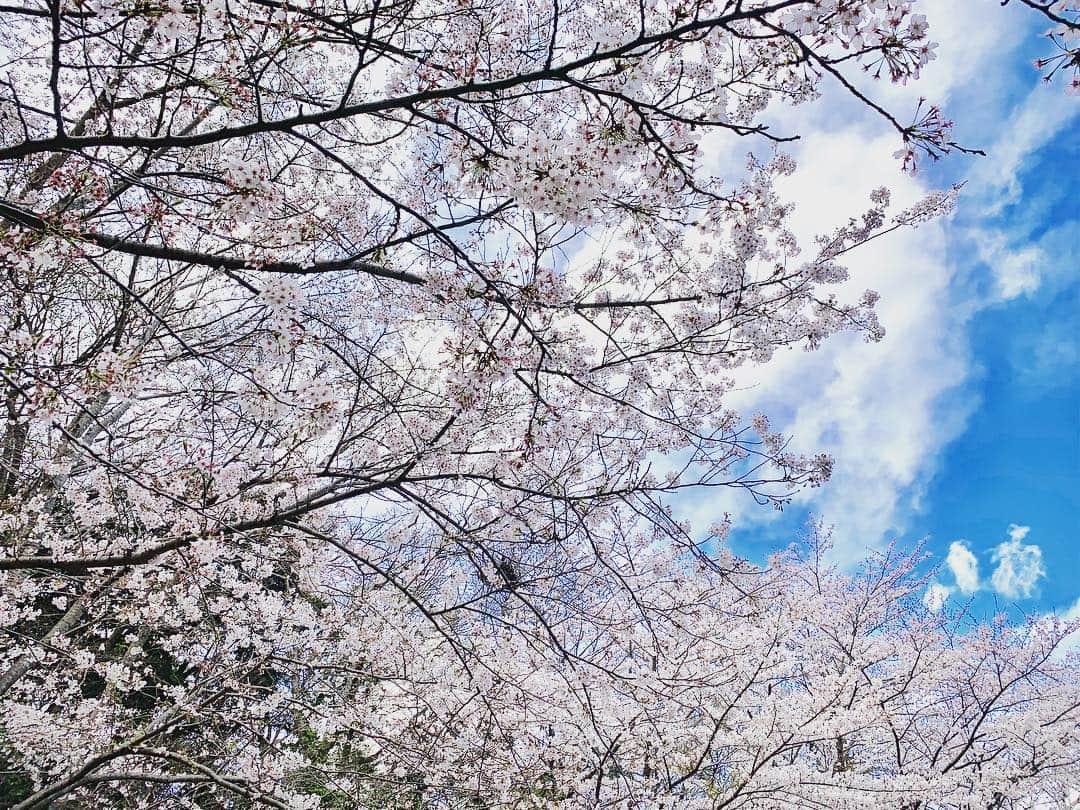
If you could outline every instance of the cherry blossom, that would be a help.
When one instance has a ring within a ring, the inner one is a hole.
[[[896,113],[861,91],[860,76],[913,82],[936,49],[917,0],[659,0],[570,4],[428,0],[407,4],[248,0],[196,3],[59,2],[4,6],[0,82],[0,374],[4,405],[0,455],[0,798],[10,807],[845,807],[941,808],[1065,806],[1077,774],[1077,661],[1054,653],[1076,626],[1044,618],[982,626],[922,598],[932,577],[920,555],[884,551],[853,573],[831,567],[823,526],[760,566],[738,558],[725,543],[732,519],[720,513],[706,529],[683,521],[672,506],[677,493],[724,488],[780,509],[803,487],[826,486],[833,460],[730,404],[736,369],[749,373],[785,348],[814,349],[840,331],[880,340],[876,291],[847,291],[864,243],[949,213],[959,190],[942,190],[897,213],[885,188],[812,240],[796,238],[778,180],[799,170],[783,145],[796,135],[765,124],[770,106],[814,103],[826,82],[855,98],[871,123],[897,135],[906,169],[957,150],[945,112],[930,100]],[[704,169],[706,135],[736,138],[749,154],[743,169],[720,179]],[[1074,3],[1038,8],[1067,16]]]

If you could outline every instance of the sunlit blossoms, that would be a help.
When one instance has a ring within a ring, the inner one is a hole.
[[[718,513],[709,529],[679,520],[671,501],[681,490],[737,489],[767,507],[783,507],[799,488],[826,485],[834,461],[730,405],[735,381],[786,348],[814,349],[841,331],[880,340],[876,291],[849,288],[864,243],[950,212],[958,191],[942,190],[899,212],[880,187],[816,238],[797,238],[779,180],[799,170],[765,111],[814,101],[826,83],[855,99],[870,121],[895,134],[905,169],[956,150],[949,119],[932,100],[894,113],[859,89],[870,81],[912,82],[936,52],[923,2],[884,0],[490,2],[29,2],[0,8],[0,380],[4,399],[0,452],[0,806],[21,808],[708,808],[859,807],[903,810],[1067,807],[1079,774],[1077,662],[1058,649],[1076,627],[1047,618],[981,627],[929,600],[921,557],[886,551],[852,574],[828,563],[828,531],[819,526],[761,567],[736,558],[724,545],[731,518]],[[720,179],[706,171],[705,146],[727,136],[749,154],[742,170]],[[1067,17],[1076,5],[1057,3],[1038,10]]]

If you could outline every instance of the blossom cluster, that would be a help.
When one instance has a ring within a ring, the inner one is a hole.
[[[682,492],[717,490],[774,508],[828,479],[833,459],[731,406],[736,380],[790,347],[813,349],[840,331],[881,338],[874,291],[848,293],[861,244],[948,212],[955,189],[892,215],[886,188],[814,240],[798,237],[780,179],[798,172],[766,110],[815,100],[820,84],[862,69],[904,83],[934,56],[919,0],[718,3],[708,0],[550,2],[423,0],[414,3],[122,2],[55,3],[49,17],[7,8],[0,99],[0,388],[0,630],[0,797],[18,806],[361,808],[911,807],[1054,806],[1078,777],[1076,660],[1054,657],[1075,626],[1046,619],[975,628],[924,608],[920,557],[884,552],[855,574],[831,568],[822,527],[761,566],[740,559],[723,544],[732,520],[715,514],[704,532],[677,511]],[[899,133],[912,157],[953,150],[945,113],[927,101]],[[724,136],[753,154],[724,178],[710,176],[704,155]]]

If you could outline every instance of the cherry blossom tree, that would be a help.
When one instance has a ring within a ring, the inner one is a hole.
[[[923,608],[920,557],[885,552],[851,575],[829,566],[821,527],[761,568],[726,551],[727,517],[704,529],[677,520],[670,498],[684,489],[733,488],[774,507],[829,476],[830,458],[795,454],[763,415],[741,415],[726,406],[734,368],[766,363],[778,348],[813,347],[843,329],[879,339],[874,292],[841,301],[846,255],[867,241],[947,212],[953,190],[892,213],[885,188],[808,245],[793,236],[775,180],[797,168],[765,117],[769,105],[810,103],[829,82],[896,133],[904,166],[960,148],[935,105],[901,118],[866,94],[861,75],[908,82],[935,54],[926,19],[907,0],[740,0],[360,2],[29,0],[1,6],[0,177],[0,368],[5,416],[0,461],[0,801],[7,807],[787,807],[1004,808],[1065,806],[1080,775],[1076,662],[1053,654],[1073,626],[1046,619],[984,627]],[[738,137],[751,153],[744,175],[721,182],[700,165],[703,141]]]

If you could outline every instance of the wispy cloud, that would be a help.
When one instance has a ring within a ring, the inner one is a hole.
[[[1019,542],[1025,539],[1030,532],[1030,526],[1022,525],[1013,523],[1008,526],[1008,533],[1012,541]]]
[[[1010,353],[1011,372],[1019,385],[1029,392],[1040,392],[1074,384],[1075,374],[1063,373],[1080,367],[1080,330],[1076,329],[1075,323],[1061,319],[1049,319],[1043,324],[1034,328],[1015,342]],[[1080,297],[1074,302],[1080,306]]]
[[[961,323],[949,314],[951,269],[945,259],[946,245],[942,223],[931,223],[915,231],[899,232],[860,248],[851,258],[852,278],[837,292],[841,298],[854,300],[869,286],[882,294],[877,310],[888,332],[881,343],[867,345],[859,335],[836,335],[812,354],[794,351],[776,356],[766,367],[748,368],[732,376],[745,387],[730,398],[730,405],[745,413],[766,412],[781,431],[794,437],[794,448],[801,452],[829,452],[837,460],[832,480],[822,489],[803,493],[797,502],[836,526],[833,539],[836,558],[854,562],[889,533],[903,530],[910,500],[934,474],[938,452],[962,430],[970,399],[945,410],[941,403],[968,375]],[[847,214],[864,209],[874,185],[890,184],[898,210],[921,198],[928,188],[919,180],[896,175],[890,156],[895,146],[890,135],[868,140],[857,128],[809,133],[795,154],[801,170],[781,184],[782,197],[797,201],[792,226],[805,243],[836,226]],[[736,513],[738,526],[770,520],[771,515],[752,508],[740,509],[735,499],[719,504],[712,498],[711,508]]]
[[[1039,289],[1044,269],[1050,260],[1038,245],[1026,245],[1016,248],[1011,247],[1002,233],[989,232],[981,234],[979,252],[980,258],[990,269],[994,279],[996,296],[1003,301],[1011,300],[1022,295],[1031,295]]]
[[[978,162],[970,178],[971,191],[981,199],[984,216],[1000,213],[1006,206],[1017,203],[1024,191],[1020,180],[1021,170],[1032,154],[1054,138],[1080,116],[1080,105],[1067,103],[1050,88],[1041,85],[1036,87],[1008,117],[1000,122],[1001,126],[998,137],[987,150],[992,158]]]
[[[979,379],[967,329],[972,318],[985,307],[1042,292],[1068,238],[1031,240],[1029,226],[1003,222],[999,214],[1024,194],[1022,174],[1034,155],[1068,126],[1080,110],[1066,111],[1060,94],[1042,86],[1020,58],[1029,18],[1007,7],[971,29],[970,10],[952,0],[930,0],[942,55],[914,88],[874,87],[898,110],[920,93],[937,100],[951,96],[950,114],[974,124],[966,129],[992,157],[967,163],[960,157],[952,165],[969,173],[957,221],[931,223],[915,232],[893,234],[851,254],[852,277],[840,297],[855,297],[867,286],[880,292],[879,314],[887,332],[884,342],[869,346],[853,335],[836,336],[811,356],[796,352],[776,357],[766,368],[746,370],[745,387],[729,403],[744,413],[767,412],[777,429],[794,437],[793,451],[831,453],[836,460],[833,477],[824,488],[800,494],[796,504],[836,527],[833,550],[841,562],[852,562],[888,538],[908,533],[952,441],[963,432],[980,398]],[[828,104],[808,105],[785,112],[775,131],[801,131],[802,140],[790,146],[801,168],[780,187],[784,197],[796,203],[793,228],[804,241],[862,207],[871,187],[887,184],[902,207],[929,190],[927,177],[900,177],[892,156],[897,138],[874,127],[873,117],[838,120],[831,96]],[[759,527],[776,517],[733,492],[686,500],[684,511],[702,525],[729,511],[737,528]],[[980,583],[976,554],[985,554],[986,545],[965,545],[968,555],[954,585],[941,588],[968,594],[993,583]],[[706,149],[720,176],[735,171],[742,159],[742,144],[729,140]],[[1022,581],[1000,574],[1004,587],[1024,588]]]
[[[1013,524],[1009,528],[1010,539],[998,545],[993,552],[993,560],[998,564],[991,578],[993,589],[1002,595],[1012,599],[1029,598],[1032,594],[1039,579],[1046,575],[1041,548],[1037,545],[1022,543],[1030,531],[1030,527]]]

